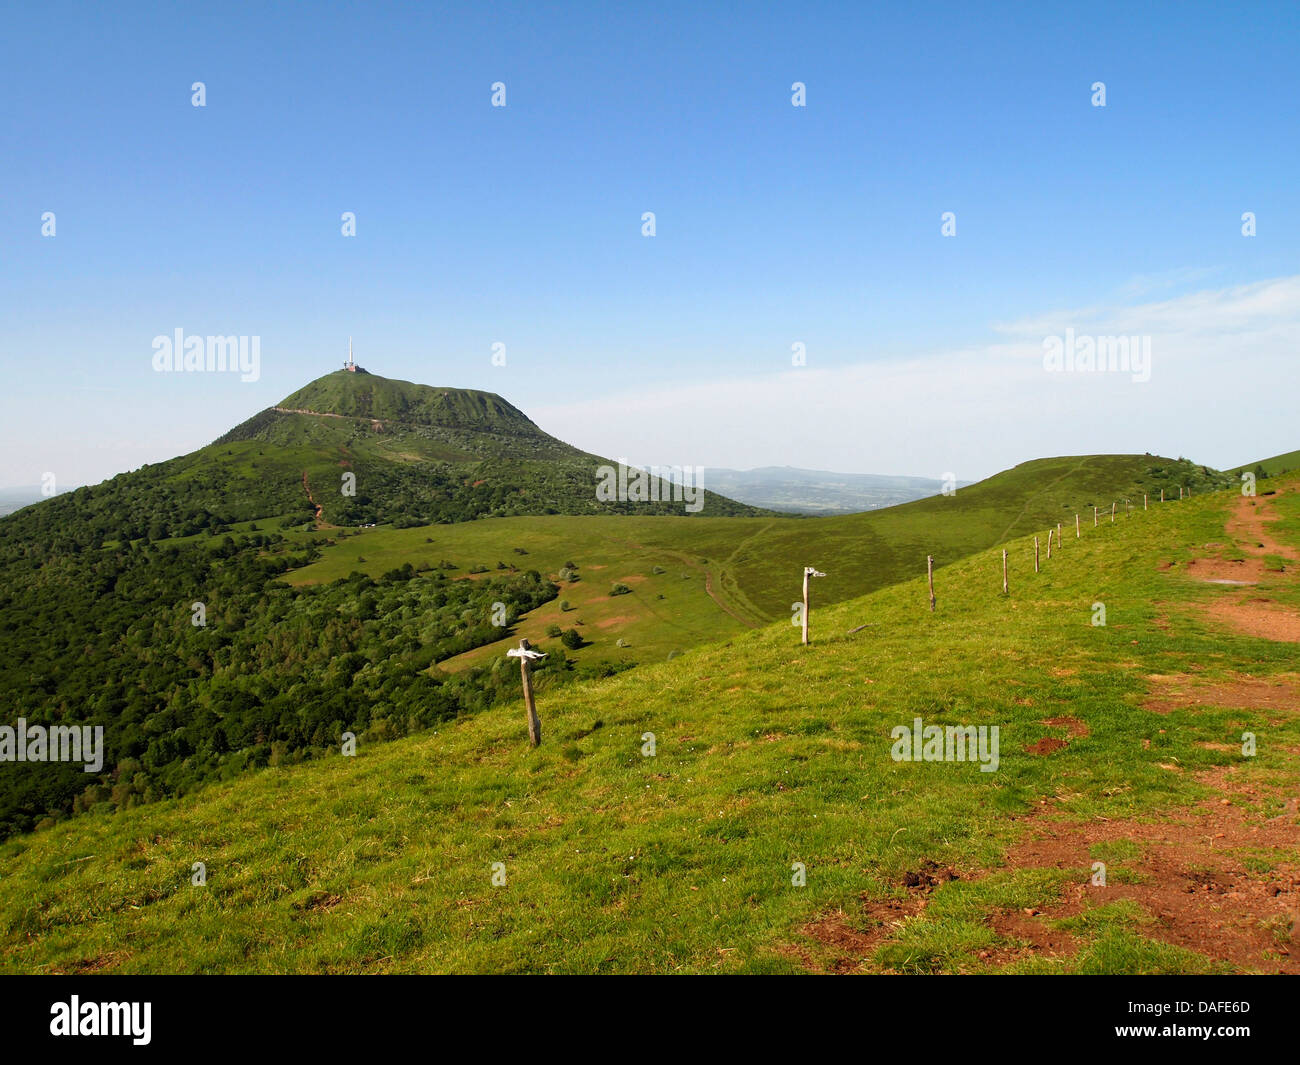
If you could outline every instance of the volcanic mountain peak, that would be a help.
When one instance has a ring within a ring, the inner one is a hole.
[[[319,378],[285,398],[276,408],[285,412],[305,412],[386,421],[416,426],[539,433],[539,429],[528,417],[498,394],[476,390],[434,387],[368,373],[352,372],[342,369]]]

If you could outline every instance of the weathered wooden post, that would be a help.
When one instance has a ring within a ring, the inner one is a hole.
[[[803,578],[802,595],[803,608],[802,613],[802,644],[806,646],[809,642],[810,601],[809,592],[809,577],[825,577],[826,575],[809,566],[805,566]]]
[[[1111,520],[1113,524],[1115,522],[1117,505],[1117,504],[1114,500],[1112,503],[1112,511]]]
[[[1160,501],[1162,504],[1165,500],[1165,494],[1163,486],[1160,493]]]
[[[1039,573],[1039,540],[1038,536],[1034,536],[1034,549],[1035,573]]]
[[[1183,487],[1184,486],[1180,485],[1179,494],[1179,500],[1182,501],[1183,499]]]
[[[1094,527],[1097,527],[1098,523],[1098,509],[1096,505],[1094,505]]]
[[[1002,552],[1003,574],[1003,593],[1004,595],[1008,594],[1007,554],[1007,550],[1003,548]]]
[[[1049,528],[1047,540],[1047,559],[1050,560],[1052,553],[1052,542],[1053,530]]]
[[[1148,511],[1148,498],[1146,493],[1144,493],[1144,511]]]
[[[933,572],[933,556],[927,556],[927,572],[929,588],[930,611],[934,613],[936,602],[936,598],[934,589]]]
[[[1078,513],[1076,513],[1076,538],[1081,538],[1080,523],[1080,517]]]
[[[1126,498],[1125,502],[1126,506],[1126,518],[1131,518],[1130,504],[1130,500]]]
[[[1057,525],[1057,541],[1058,551],[1061,547],[1063,542],[1062,537],[1062,523],[1058,522]]]
[[[526,706],[528,732],[531,746],[536,747],[540,745],[541,739],[540,721],[536,711],[531,679],[531,661],[547,656],[531,648],[529,641],[525,638],[521,638],[519,647],[507,651],[508,657],[518,657],[521,661],[521,675],[524,698]]]

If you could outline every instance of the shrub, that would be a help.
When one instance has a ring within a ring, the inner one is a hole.
[[[561,641],[564,647],[573,650],[579,649],[584,645],[584,641],[581,635],[574,629],[564,630],[561,636]]]
[[[611,589],[610,595],[613,596],[622,595],[631,593],[632,589],[624,583],[615,583]]]

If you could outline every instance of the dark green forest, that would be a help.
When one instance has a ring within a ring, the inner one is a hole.
[[[264,494],[231,491],[220,476],[196,476],[178,483],[160,465],[52,499],[0,520],[0,683],[6,695],[3,723],[104,725],[104,772],[87,775],[80,763],[5,763],[0,798],[0,838],[86,809],[125,806],[183,793],[205,781],[336,751],[345,731],[369,742],[396,737],[519,694],[519,671],[506,661],[451,676],[429,667],[441,660],[499,638],[518,616],[555,597],[559,589],[540,574],[507,566],[478,580],[451,580],[440,570],[397,569],[374,580],[360,573],[323,587],[292,588],[276,578],[312,560],[328,531],[286,539],[282,526],[310,523],[310,511],[248,526],[248,518],[279,503],[275,485],[263,482]],[[536,669],[542,688],[578,674],[558,646]],[[205,625],[194,625],[196,603],[203,604]]]

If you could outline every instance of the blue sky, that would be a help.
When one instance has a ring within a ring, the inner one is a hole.
[[[1293,356],[1300,328],[1296,266],[1300,17],[1294,4],[1049,5],[682,4],[304,5],[6,5],[0,60],[0,316],[8,384],[0,400],[7,438],[0,485],[34,484],[49,470],[68,486],[192,450],[340,363],[352,334],[360,363],[385,376],[499,392],[570,443],[611,456],[709,466],[787,465],[970,478],[1046,453],[1152,449],[1225,466],[1296,447]],[[1056,380],[1032,364],[1044,332],[1091,322],[1155,336],[1152,379]],[[261,379],[153,372],[151,341],[176,331],[261,337]],[[807,84],[807,107],[791,107],[792,82]],[[1107,107],[1091,106],[1092,82],[1106,82]],[[357,236],[340,235],[342,212],[356,212]],[[957,236],[940,236],[942,212],[956,213]],[[1258,235],[1241,236],[1242,212],[1256,212]],[[808,366],[791,368],[793,342],[806,344]],[[206,83],[206,107],[191,107],[192,82]],[[642,212],[656,212],[656,236],[641,236]],[[506,83],[507,107],[490,106],[495,81]],[[491,365],[493,342],[506,344],[506,366]],[[56,236],[40,234],[45,211],[56,213]],[[1253,402],[1218,402],[1256,386]]]

